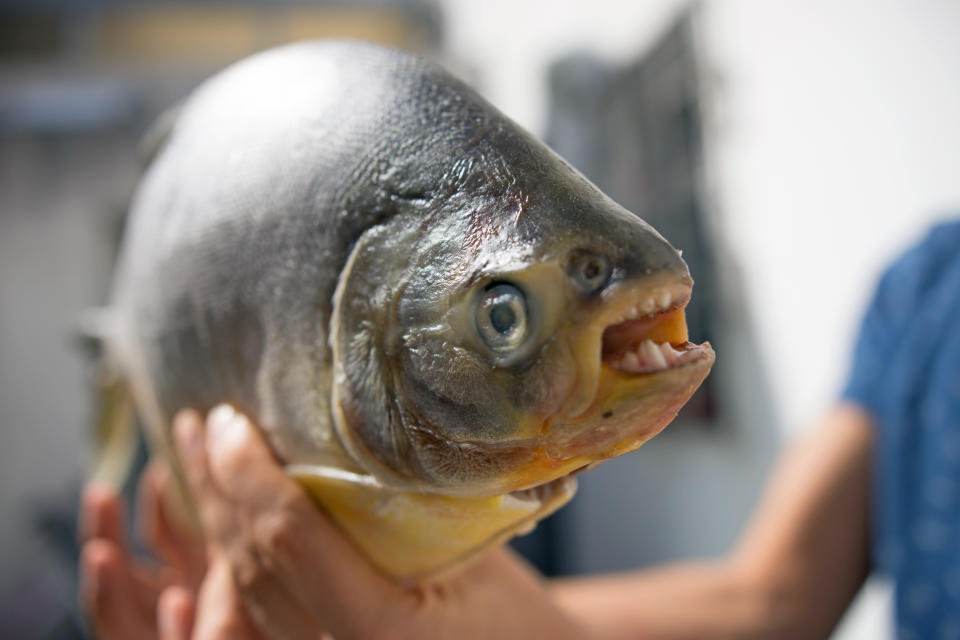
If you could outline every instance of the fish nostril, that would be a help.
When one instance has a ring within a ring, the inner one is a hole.
[[[591,250],[579,249],[570,253],[567,262],[567,273],[581,289],[590,294],[598,292],[606,286],[612,273],[612,265],[610,260],[601,254]]]

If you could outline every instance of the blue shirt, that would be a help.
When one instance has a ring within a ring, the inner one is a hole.
[[[870,410],[877,425],[875,468],[874,533],[874,566],[894,578],[897,637],[906,640],[960,638],[960,221],[936,226],[920,244],[907,251],[884,273],[862,324],[844,397]]]

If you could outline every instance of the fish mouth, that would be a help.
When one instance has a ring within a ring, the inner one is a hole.
[[[693,283],[688,274],[675,275],[667,274],[623,284],[606,293],[599,309],[571,341],[571,349],[577,362],[578,378],[575,391],[557,418],[551,421],[550,429],[554,430],[559,422],[581,422],[598,414],[605,419],[614,407],[604,406],[631,397],[636,402],[651,401],[656,394],[666,390],[663,385],[652,383],[657,378],[679,381],[687,374],[696,379],[696,386],[705,378],[715,357],[709,343],[695,344],[689,340],[685,311],[690,299]],[[686,369],[685,375],[676,375]]]
[[[601,340],[601,362],[604,369],[627,376],[635,376],[655,374],[688,365],[708,356],[711,349],[708,343],[698,345],[689,341],[684,308],[689,303],[691,286],[681,281],[680,286],[663,288],[656,296],[648,296],[638,301],[622,312],[619,317],[604,327]]]
[[[696,344],[689,340],[685,312],[692,289],[692,281],[687,274],[651,278],[624,285],[608,294],[592,317],[570,342],[578,370],[576,387],[563,409],[543,423],[541,458],[534,466],[552,478],[563,478],[638,448],[669,424],[707,376],[716,357],[710,343]],[[530,486],[536,475],[529,472],[524,474],[522,486]]]

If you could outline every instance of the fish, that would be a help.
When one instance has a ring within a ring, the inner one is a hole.
[[[707,376],[716,357],[710,345],[690,342],[684,312],[694,284],[680,253],[644,220],[614,202],[563,159],[442,68],[413,55],[358,41],[307,41],[267,50],[234,64],[201,84],[169,119],[132,199],[108,303],[96,316],[103,354],[97,477],[116,480],[129,468],[138,415],[151,453],[181,476],[170,429],[173,414],[186,407],[203,412],[225,402],[252,419],[282,465],[377,568],[400,581],[417,581],[460,566],[484,550],[528,530],[573,497],[578,473],[633,450],[664,429]]]

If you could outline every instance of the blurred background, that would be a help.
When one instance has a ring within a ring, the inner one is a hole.
[[[235,59],[282,42],[318,37],[356,37],[419,52],[452,69],[515,120],[544,139],[622,204],[649,220],[683,251],[697,283],[690,312],[692,337],[712,340],[719,358],[709,382],[669,430],[639,451],[584,475],[575,502],[516,544],[549,575],[642,567],[681,557],[719,555],[729,548],[749,515],[777,450],[829,405],[844,380],[852,338],[878,272],[895,253],[960,206],[960,5],[953,0],[649,0],[633,2],[397,0],[376,2],[153,2],[146,0],[4,0],[0,7],[0,638],[80,638],[83,630],[75,609],[75,504],[88,459],[91,394],[87,364],[72,336],[81,310],[103,303],[126,207],[142,166],[138,145],[151,122],[204,78]],[[889,587],[875,578],[834,636],[842,639],[889,637]]]

